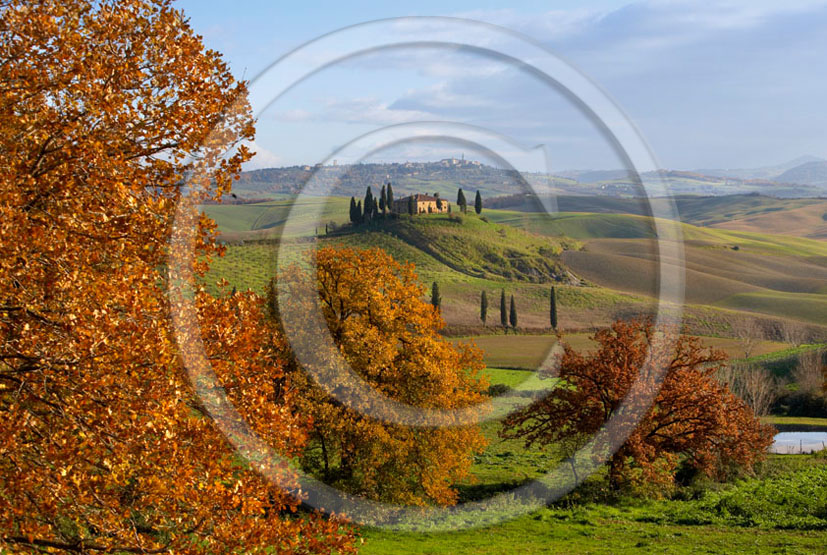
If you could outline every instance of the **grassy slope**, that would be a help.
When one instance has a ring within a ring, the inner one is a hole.
[[[291,235],[306,236],[313,235],[317,228],[322,231],[326,223],[342,224],[347,221],[349,199],[337,197],[321,198],[310,198],[301,203],[297,203],[289,196],[280,199],[257,204],[237,205],[211,205],[202,207],[206,214],[216,220],[223,235],[230,240],[253,239],[262,238],[266,236],[279,237],[289,216],[296,232]]]
[[[823,325],[827,323],[827,298],[823,295],[827,281],[827,243],[810,239],[696,227],[684,224],[682,228],[684,236],[687,302],[695,304],[709,304],[802,320]],[[500,212],[489,215],[493,220],[540,232],[561,233],[583,240],[585,244],[584,250],[566,252],[562,260],[577,274],[606,288],[642,295],[656,295],[660,261],[651,221],[645,217],[610,214],[563,214],[553,217],[536,214]]]
[[[823,554],[825,533],[816,531],[758,530],[719,526],[684,526],[645,522],[646,515],[631,510],[626,512],[595,506],[572,512],[548,509],[493,527],[450,533],[397,533],[378,531],[365,531],[365,543],[359,552],[365,554],[459,554],[546,553],[599,554],[652,553],[675,554],[699,553],[720,554],[760,553]]]
[[[778,214],[808,206],[816,205],[824,202],[817,199],[781,199],[767,196],[751,195],[730,195],[726,196],[703,197],[695,196],[678,196],[675,200],[682,221],[696,225],[709,226],[737,219],[756,217],[764,215]]]
[[[819,202],[785,210],[768,211],[757,214],[746,215],[713,224],[713,226],[724,229],[798,236],[824,240],[827,239],[827,220],[825,216],[827,212],[827,200]]]
[[[520,230],[510,226],[486,222],[475,216],[447,215],[443,214],[402,218],[378,224],[371,233],[389,234],[429,255],[450,268],[472,277],[503,279],[511,281],[547,282],[557,275],[562,276],[563,270],[555,260],[566,249],[578,249],[580,244],[567,238],[542,236]]]

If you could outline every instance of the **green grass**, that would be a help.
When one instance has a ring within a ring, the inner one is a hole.
[[[675,554],[703,553],[716,554],[764,553],[809,554],[823,553],[825,536],[821,531],[756,530],[721,526],[687,526],[642,522],[624,516],[621,512],[595,507],[574,511],[546,510],[500,525],[476,530],[442,533],[399,533],[371,530],[363,531],[364,544],[359,551],[364,554],[501,554],[506,553],[633,554],[652,553]]]
[[[533,372],[526,370],[510,368],[498,368],[489,366],[484,371],[484,375],[488,376],[489,382],[493,385],[501,384],[512,388],[528,380],[533,374]]]
[[[212,293],[216,292],[215,283],[222,278],[229,282],[230,288],[235,287],[240,291],[250,289],[259,293],[263,293],[267,283],[274,273],[275,263],[275,250],[273,246],[268,244],[229,245],[224,256],[213,259],[204,281],[207,290]]]
[[[246,239],[256,237],[253,232],[267,231],[272,237],[279,237],[289,216],[294,227],[292,236],[311,236],[318,230],[321,235],[326,223],[342,224],[348,220],[349,199],[338,197],[316,198],[305,198],[298,204],[291,196],[258,204],[232,205],[207,205],[201,207],[205,213],[217,222],[221,231],[231,239]]]
[[[508,226],[486,222],[474,215],[439,215],[406,216],[381,222],[358,231],[360,235],[366,232],[393,236],[428,255],[451,269],[472,277],[527,282],[550,282],[556,277],[563,277],[564,270],[556,260],[564,250],[578,249],[580,244],[569,239],[544,237]]]
[[[552,236],[566,236],[581,240],[596,238],[655,238],[656,234],[650,218],[639,216],[612,214],[566,213],[558,213],[551,215],[543,213],[532,213],[503,210],[487,210],[482,214],[491,221],[504,224],[534,233]]]
[[[362,553],[668,553],[822,553],[827,525],[827,466],[824,459],[813,456],[772,456],[762,467],[763,476],[728,485],[703,489],[696,498],[656,500],[622,498],[611,501],[590,501],[577,492],[551,506],[499,524],[481,528],[439,533],[410,533],[371,529],[364,529]],[[503,459],[501,476],[511,477],[514,484],[534,476],[527,470],[538,465],[528,459],[508,458],[510,445],[496,445],[486,460],[475,463],[475,472],[482,466],[484,481],[498,459]]]
[[[765,421],[774,425],[778,425],[791,427],[794,426],[809,427],[814,427],[827,429],[827,418],[805,417],[781,416],[772,415],[764,418]]]

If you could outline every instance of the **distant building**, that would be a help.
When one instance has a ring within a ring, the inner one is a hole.
[[[437,198],[433,196],[422,194],[412,195],[414,200],[415,208],[415,213],[419,214],[436,213],[447,213],[449,204],[447,200]],[[392,208],[392,213],[405,214],[410,213],[408,209],[410,196],[394,200]],[[438,209],[438,203],[442,207]]]

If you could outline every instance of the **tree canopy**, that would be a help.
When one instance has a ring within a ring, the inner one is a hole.
[[[733,464],[749,468],[764,457],[773,439],[774,429],[761,423],[746,404],[735,396],[715,378],[715,373],[726,360],[724,352],[704,349],[697,338],[680,336],[672,354],[653,347],[653,326],[645,321],[626,322],[618,321],[611,328],[597,332],[594,337],[599,347],[593,354],[579,354],[566,344],[558,373],[562,383],[551,394],[508,416],[504,422],[503,437],[524,439],[528,445],[583,440],[592,436],[616,414],[628,394],[631,407],[639,400],[655,395],[652,404],[637,408],[644,412],[636,428],[610,459],[610,481],[614,487],[643,482],[666,485],[671,484],[679,467],[687,467],[712,475],[721,475]],[[666,368],[660,386],[654,372],[645,370],[644,363],[649,353],[654,359],[651,368]]]
[[[244,101],[247,85],[235,81],[218,53],[206,49],[169,1],[10,0],[0,7],[0,230],[0,551],[223,553],[278,551],[324,552],[352,549],[352,535],[335,520],[288,517],[300,502],[239,463],[232,448],[203,411],[179,363],[179,348],[169,328],[165,265],[172,221],[184,179],[195,167],[186,160],[198,159],[201,196],[219,199],[251,154],[244,146],[225,158],[225,146],[253,138],[252,118]],[[242,415],[272,445],[290,454],[304,443],[308,422],[293,415],[287,393],[279,390],[281,370],[260,305],[252,294],[216,299],[195,292],[207,352]],[[202,216],[196,248],[200,256],[221,254],[213,239],[214,223]],[[203,257],[193,270],[204,271]],[[209,139],[218,134],[221,146]]]
[[[279,277],[278,286],[294,300],[293,288],[315,287],[320,295],[320,303],[333,340],[355,374],[379,392],[401,403],[426,408],[462,408],[484,401],[487,384],[478,375],[484,366],[480,350],[448,341],[437,333],[445,325],[436,307],[425,301],[426,290],[418,281],[412,266],[399,264],[381,249],[360,250],[324,247],[315,252],[317,272],[315,285],[304,272],[289,268]],[[457,494],[451,485],[467,475],[474,455],[486,444],[478,426],[418,428],[386,423],[341,404],[295,365],[290,377],[303,412],[313,417],[312,447],[305,452],[305,466],[334,486],[378,500],[414,504],[454,504]],[[296,314],[309,314],[310,310],[296,310]]]
[[[431,303],[433,307],[439,311],[441,308],[442,298],[438,284],[435,280],[432,285],[431,296]]]
[[[462,189],[458,189],[457,198],[457,204],[460,208],[463,213],[465,213],[467,204],[466,198]]]

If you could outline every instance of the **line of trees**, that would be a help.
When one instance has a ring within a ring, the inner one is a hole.
[[[500,300],[500,324],[506,331],[510,327],[516,330],[518,323],[518,317],[516,305],[513,293],[510,298],[510,306],[507,302],[505,289],[502,289]],[[550,327],[556,331],[558,326],[556,290],[553,285],[550,290],[550,308],[549,319]],[[483,289],[480,296],[480,319],[485,327],[487,321],[489,303],[488,302],[487,294]]]
[[[379,198],[374,197],[370,185],[366,189],[366,193],[363,201],[357,201],[354,196],[350,198],[349,221],[355,225],[371,222],[381,216],[383,218],[387,217],[389,211],[392,212],[394,197],[392,185],[389,181],[387,184],[382,186]]]
[[[517,310],[515,300],[512,294],[510,300],[510,306],[507,301],[505,289],[502,289],[500,300],[500,325],[507,331],[509,327],[516,329],[518,322]],[[480,298],[480,318],[484,326],[486,325],[488,310],[488,300],[486,292],[482,290]]]

